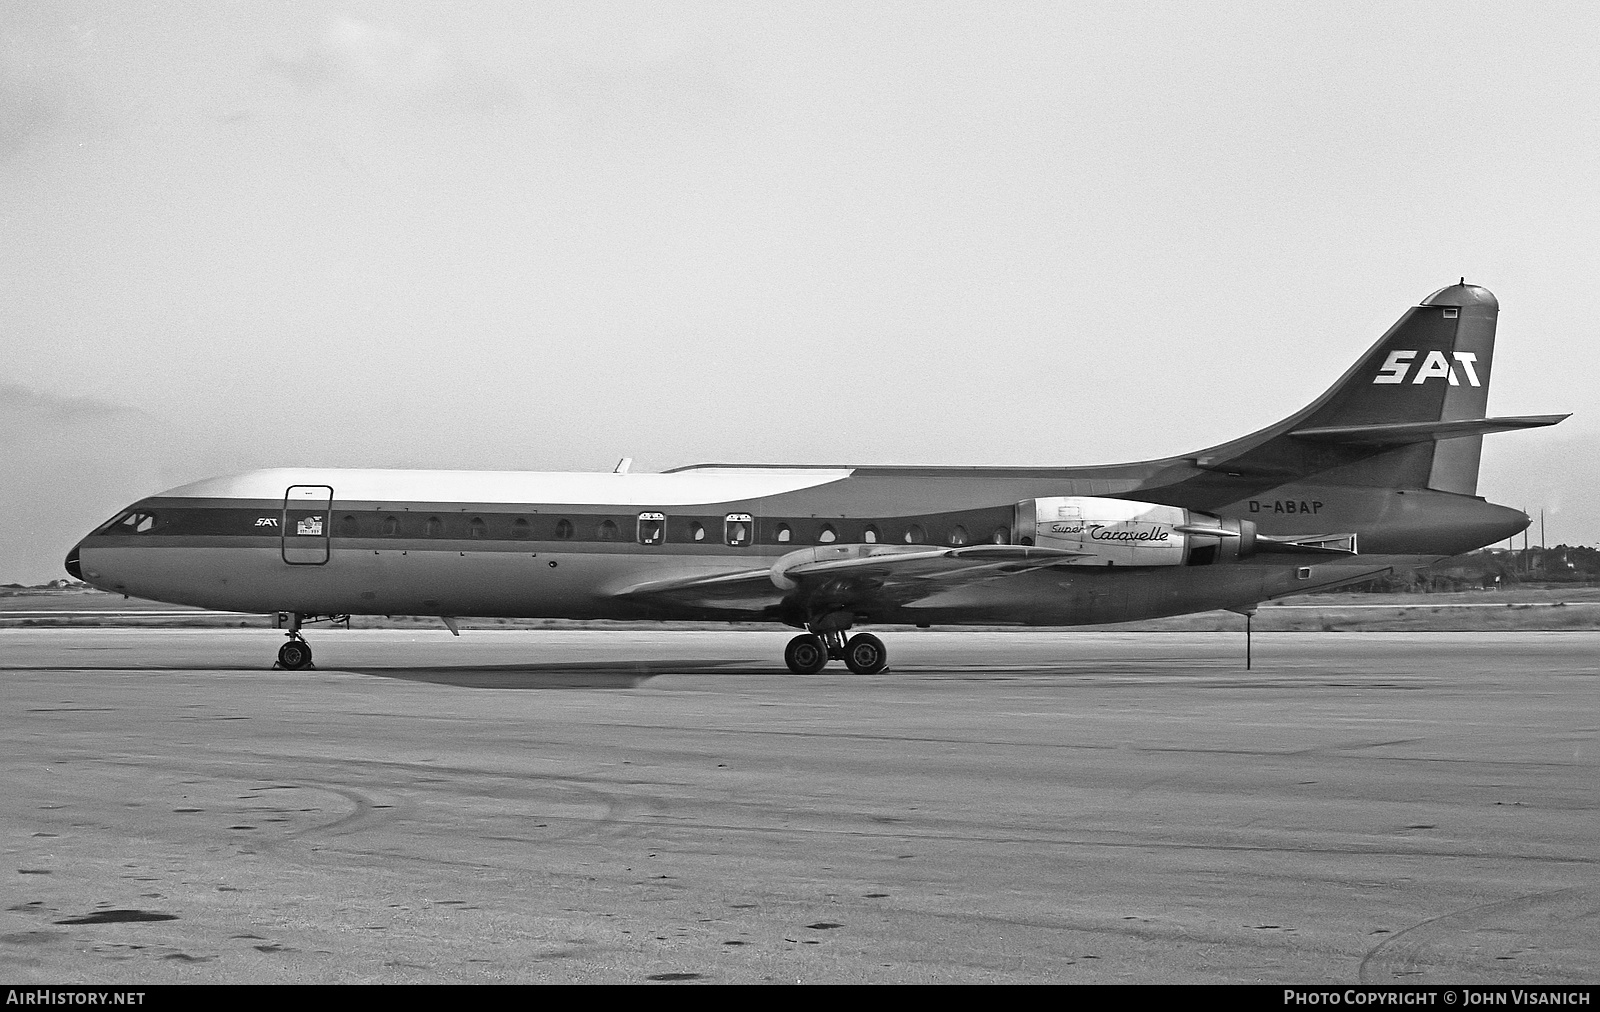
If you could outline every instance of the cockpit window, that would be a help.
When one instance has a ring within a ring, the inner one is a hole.
[[[136,511],[130,511],[119,518],[111,524],[108,533],[121,534],[148,533],[157,527],[157,519],[156,514],[150,512]]]

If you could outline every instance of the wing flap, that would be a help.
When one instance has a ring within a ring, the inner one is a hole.
[[[803,550],[779,560],[772,569],[775,581],[844,575],[873,575],[897,579],[947,579],[977,570],[1002,568],[1011,573],[1053,565],[1084,556],[1079,552],[1029,546],[984,544],[954,548],[929,549],[918,546],[891,546],[853,545]]]
[[[666,606],[698,606],[753,611],[780,606],[786,601],[825,598],[837,606],[868,608],[875,604],[901,604],[955,587],[1049,567],[1081,557],[1083,553],[1041,547],[987,544],[952,548],[864,545],[817,546],[788,554],[768,568],[721,573],[698,573],[623,586],[611,591],[612,596],[652,600]]]

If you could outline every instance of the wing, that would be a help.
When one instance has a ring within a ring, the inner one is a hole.
[[[874,606],[901,605],[947,590],[1069,562],[1084,553],[1039,547],[989,544],[940,549],[862,544],[812,547],[785,555],[769,568],[683,576],[625,586],[612,591],[613,596],[638,600],[670,609],[695,608],[755,613],[796,610],[810,614],[838,609],[872,610]]]

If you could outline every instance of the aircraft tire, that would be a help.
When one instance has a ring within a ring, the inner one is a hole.
[[[820,637],[810,634],[803,634],[795,637],[787,644],[784,653],[785,662],[792,672],[798,674],[814,674],[820,672],[826,665],[829,659],[828,652]]]
[[[312,653],[308,644],[303,641],[289,641],[282,646],[278,653],[278,662],[284,668],[290,670],[300,670],[310,666],[312,659]]]
[[[844,653],[844,659],[847,667],[854,673],[866,675],[875,674],[884,670],[887,665],[887,655],[885,645],[875,636],[863,633],[849,638]]]

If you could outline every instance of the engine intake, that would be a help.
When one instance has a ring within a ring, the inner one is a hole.
[[[1014,539],[1018,544],[1031,544],[1083,553],[1082,557],[1065,564],[1091,566],[1162,566],[1201,565],[1237,561],[1252,555],[1256,548],[1256,526],[1250,521],[1223,518],[1176,507],[1118,499],[1091,497],[1052,497],[1021,501],[1016,507]]]

